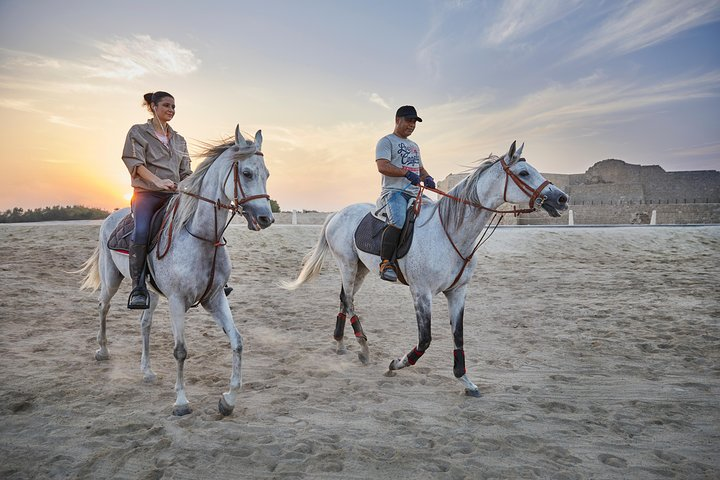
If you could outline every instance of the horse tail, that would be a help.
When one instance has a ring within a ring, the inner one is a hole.
[[[303,284],[313,279],[318,276],[322,268],[325,257],[330,250],[326,236],[327,226],[329,222],[335,214],[334,213],[327,216],[323,225],[320,236],[317,243],[312,250],[305,255],[302,268],[297,278],[293,281],[281,281],[280,286],[285,289],[290,290],[295,290]]]
[[[101,286],[101,281],[99,267],[100,248],[98,245],[89,259],[83,264],[82,268],[74,273],[83,273],[86,275],[79,289],[83,290],[87,289],[93,291],[97,290]]]

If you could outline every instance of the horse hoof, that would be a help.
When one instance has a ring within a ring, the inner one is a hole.
[[[362,352],[358,352],[358,357],[362,364],[367,365],[369,362],[369,355],[366,354]]]
[[[465,389],[465,395],[468,396],[478,398],[482,396],[478,389],[473,390],[469,389]]]
[[[144,383],[149,384],[155,384],[157,379],[157,376],[153,373],[152,372],[148,374],[144,374],[143,379]]]
[[[183,416],[192,413],[192,410],[189,405],[181,405],[183,406],[178,406],[173,409],[173,415],[176,416]]]
[[[220,413],[224,416],[229,416],[233,411],[234,407],[227,404],[223,397],[221,397],[218,404],[218,409]]]
[[[336,354],[339,355],[345,355],[348,351],[346,347],[336,348]]]
[[[399,361],[395,359],[391,361],[388,368],[389,368],[389,372],[390,371],[398,370],[398,368],[396,366],[396,362],[398,362]]]
[[[95,359],[98,361],[104,361],[109,359],[109,355],[107,351],[102,351],[104,350],[100,349],[95,352]]]

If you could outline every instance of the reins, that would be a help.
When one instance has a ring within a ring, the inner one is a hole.
[[[239,166],[239,161],[235,160],[232,167],[228,172],[223,183],[223,190],[229,179],[231,171],[233,174],[234,198],[230,204],[225,204],[218,199],[214,200],[195,193],[181,190],[181,193],[213,205],[214,209],[214,224],[215,239],[211,240],[199,236],[191,232],[186,223],[185,229],[191,236],[199,240],[213,244],[214,249],[211,270],[208,283],[200,298],[191,308],[198,306],[211,291],[214,280],[217,255],[218,248],[226,245],[223,235],[238,212],[243,213],[242,205],[250,201],[263,198],[270,199],[269,194],[246,195],[240,181]],[[175,214],[180,202],[176,201],[174,207],[164,218],[160,230],[162,232],[170,218],[170,223],[168,227],[168,239],[166,248],[161,255],[159,245],[156,253],[157,259],[162,259],[169,252],[172,242]],[[222,230],[218,233],[218,209],[228,209],[232,214]],[[264,156],[262,152],[257,151],[253,155]]]
[[[450,235],[446,227],[438,206],[438,217],[444,232],[453,248],[463,262],[463,265],[448,289],[452,289],[458,282],[476,252],[492,235],[506,214],[512,213],[515,218],[521,214],[535,212],[544,202],[547,197],[541,195],[542,190],[553,182],[545,180],[541,185],[534,189],[516,175],[502,157],[499,160],[506,175],[503,196],[503,200],[507,203],[507,190],[510,177],[521,191],[529,197],[529,208],[517,209],[514,205],[512,210],[500,210],[491,208],[478,203],[468,201],[438,189],[421,185],[418,191],[415,204],[415,214],[418,215],[422,206],[423,191],[428,190],[463,204],[491,212],[494,214],[489,223],[483,227],[483,231],[479,239],[471,251],[470,255],[466,257],[461,253]],[[522,157],[519,161],[525,161]]]

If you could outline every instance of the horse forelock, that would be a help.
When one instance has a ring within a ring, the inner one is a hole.
[[[221,156],[230,149],[234,149],[231,154],[240,161],[253,155],[258,152],[258,148],[253,141],[247,141],[245,146],[236,145],[234,139],[228,139],[217,145],[201,143],[202,150],[197,154],[204,158],[193,173],[181,182],[180,189],[182,191],[196,194],[200,194],[204,178],[210,169]],[[175,228],[179,228],[185,225],[192,216],[197,208],[197,204],[199,200],[195,197],[181,194],[173,200],[180,202],[177,211],[175,221]]]
[[[479,196],[476,186],[482,174],[498,161],[499,157],[491,154],[486,158],[479,160],[480,164],[470,172],[468,176],[460,182],[447,193],[466,202],[477,204],[481,202]],[[443,196],[437,203],[439,211],[447,225],[451,226],[456,229],[461,227],[464,221],[466,208],[474,208],[462,202]]]

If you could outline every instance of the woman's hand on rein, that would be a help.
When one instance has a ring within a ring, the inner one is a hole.
[[[161,179],[157,184],[158,187],[164,190],[175,191],[177,190],[177,184],[171,180],[167,179]]]

